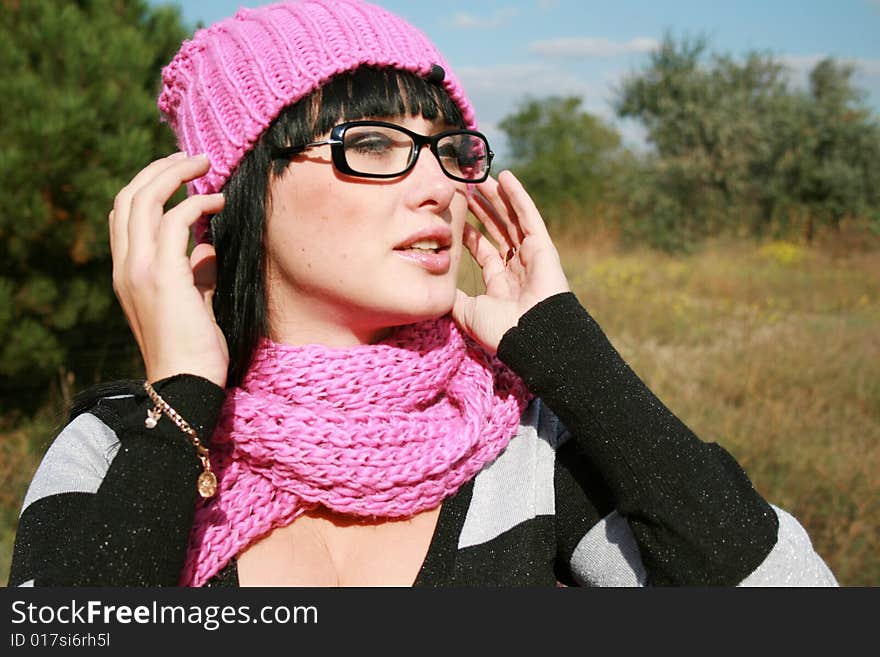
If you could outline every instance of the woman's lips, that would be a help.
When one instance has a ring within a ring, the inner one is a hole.
[[[449,271],[451,263],[450,250],[447,246],[439,249],[435,252],[429,250],[415,249],[399,249],[394,252],[403,258],[420,266],[432,274],[444,274]]]

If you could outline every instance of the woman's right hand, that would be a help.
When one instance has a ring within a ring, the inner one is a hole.
[[[153,162],[142,170],[117,194],[109,219],[109,227],[113,269],[113,286],[141,352],[145,364],[147,380],[153,382],[177,374],[186,373],[199,375],[225,388],[229,358],[226,340],[214,317],[212,302],[216,279],[216,255],[213,245],[199,243],[188,257],[190,228],[202,215],[218,213],[224,206],[223,194],[193,195],[166,212],[163,206],[182,184],[205,174],[210,166],[205,156],[191,157],[178,153]]]

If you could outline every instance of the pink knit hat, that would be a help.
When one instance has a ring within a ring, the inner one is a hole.
[[[439,65],[445,72],[442,85],[460,109],[467,127],[476,127],[473,109],[461,86],[436,48],[420,31],[382,8],[357,0],[304,0],[296,2],[283,2],[254,9],[240,9],[233,17],[196,32],[163,71],[163,87],[157,105],[177,136],[180,149],[190,154],[206,153],[212,166],[206,175],[189,184],[189,193],[211,193],[220,190],[245,155],[283,108],[310,94],[333,76],[363,66],[399,68],[423,76],[437,75]]]

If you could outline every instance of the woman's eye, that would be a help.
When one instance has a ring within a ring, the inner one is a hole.
[[[380,155],[389,152],[393,145],[392,141],[388,136],[377,133],[370,133],[356,136],[347,141],[346,148],[354,150],[357,154],[374,155]]]

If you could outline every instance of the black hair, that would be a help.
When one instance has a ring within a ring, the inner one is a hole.
[[[225,203],[224,210],[213,217],[209,235],[217,251],[217,281],[213,304],[217,321],[226,338],[230,356],[227,386],[238,386],[248,368],[259,339],[268,335],[264,237],[270,182],[281,175],[290,163],[286,160],[273,160],[272,153],[276,148],[307,143],[326,133],[339,122],[374,117],[421,116],[428,120],[441,120],[452,126],[465,127],[460,110],[438,83],[398,69],[361,67],[353,71],[337,75],[310,95],[286,107],[264,132],[256,144],[244,157],[223,188]]]

